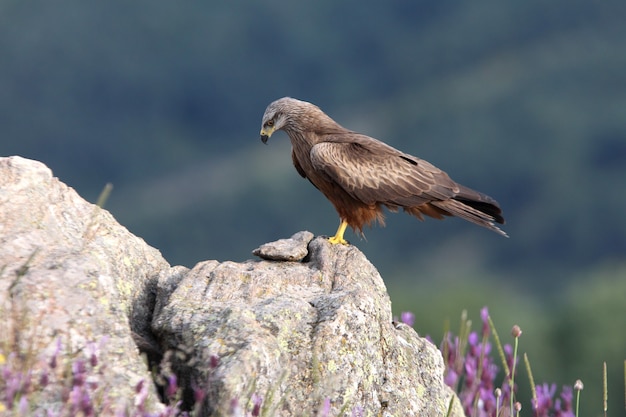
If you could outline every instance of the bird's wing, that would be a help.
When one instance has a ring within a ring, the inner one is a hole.
[[[385,203],[405,207],[417,206],[432,201],[448,200],[459,192],[459,186],[444,172],[425,161],[407,154],[368,136],[351,132],[343,135],[328,137],[326,141],[318,143],[312,147],[310,154],[312,165],[318,173],[337,183],[354,198],[366,204]]]

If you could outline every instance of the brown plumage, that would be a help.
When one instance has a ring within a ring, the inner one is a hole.
[[[422,220],[424,215],[439,219],[445,216],[456,216],[507,236],[495,223],[504,224],[501,210],[497,202],[490,197],[454,182],[447,174],[426,161],[400,151],[376,139],[345,129],[314,105],[307,102],[285,97],[271,103],[265,111],[262,122],[261,139],[265,144],[274,131],[284,130],[292,142],[292,157],[295,168],[302,177],[306,178],[330,200],[341,218],[341,223],[336,235],[329,240],[333,243],[347,243],[342,236],[348,225],[360,233],[364,225],[377,221],[384,225],[383,206],[395,212],[400,208]]]

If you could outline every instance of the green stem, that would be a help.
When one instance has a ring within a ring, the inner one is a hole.
[[[511,368],[510,379],[510,399],[511,415],[513,415],[514,391],[514,386],[515,368],[517,355],[518,345],[518,337],[515,337],[514,346],[513,359]]]

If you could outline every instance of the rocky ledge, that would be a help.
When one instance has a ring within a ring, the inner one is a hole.
[[[44,164],[18,157],[0,158],[0,313],[0,359],[28,366],[33,376],[50,372],[50,357],[55,357],[75,376],[77,357],[98,371],[89,377],[98,391],[95,415],[112,415],[137,406],[139,393],[143,396],[140,407],[159,413],[166,409],[165,398],[179,395],[180,407],[204,416],[224,416],[259,408],[262,416],[314,416],[321,412],[330,416],[445,416],[454,393],[443,383],[443,360],[437,348],[406,325],[393,321],[389,296],[377,270],[355,246],[332,245],[308,232],[261,246],[253,252],[262,259],[239,263],[204,261],[191,268],[171,267],[158,251],[117,223],[109,212],[85,201],[72,189],[59,181]],[[63,384],[42,384],[37,403],[28,405],[32,412],[66,407],[71,398]],[[464,416],[456,400],[450,416]]]

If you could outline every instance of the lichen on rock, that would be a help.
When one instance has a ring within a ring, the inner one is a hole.
[[[264,415],[287,416],[316,415],[322,407],[328,407],[329,415],[444,416],[453,393],[443,382],[443,362],[438,349],[408,326],[392,322],[391,302],[378,271],[355,246],[329,244],[327,240],[302,231],[289,238],[260,246],[254,253],[263,259],[238,263],[209,260],[198,263],[194,268],[171,267],[158,251],[117,223],[109,212],[85,201],[72,189],[58,180],[44,164],[18,157],[0,158],[0,308],[3,313],[3,326],[12,332],[0,332],[0,348],[30,353],[36,360],[58,349],[60,339],[67,348],[66,362],[84,353],[92,341],[107,341],[98,348],[102,365],[98,382],[105,396],[100,415],[110,414],[120,407],[131,406],[138,393],[138,381],[146,381],[141,391],[153,411],[165,408],[152,381],[151,367],[161,366],[176,375],[179,387],[183,390],[183,407],[192,408],[195,391],[202,390],[201,416],[230,415],[234,400],[245,408],[262,398]],[[44,405],[54,408],[65,401],[59,390],[47,390]],[[40,361],[32,360],[32,370],[36,375]],[[452,416],[463,416],[460,407],[454,407]]]

